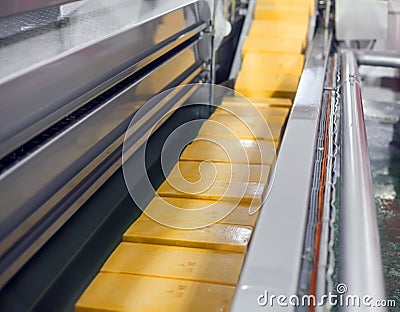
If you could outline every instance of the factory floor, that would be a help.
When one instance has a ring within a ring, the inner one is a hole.
[[[386,286],[387,298],[396,300],[396,310],[400,305],[400,259],[399,255],[400,245],[400,69],[360,66],[360,73],[362,80],[362,94],[363,98],[372,175],[377,211]],[[400,1],[389,0],[389,9],[388,37],[377,41],[373,48],[378,51],[400,51]]]
[[[396,306],[400,307],[400,289],[399,285],[400,275],[400,260],[399,256],[400,242],[400,119],[400,90],[399,69],[372,67],[361,67],[360,72],[363,82],[362,88],[371,168],[381,242],[382,256],[386,286],[387,298],[396,300]]]

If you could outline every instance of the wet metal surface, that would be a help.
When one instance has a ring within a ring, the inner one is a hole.
[[[399,256],[400,240],[400,148],[399,133],[395,134],[395,127],[399,132],[400,128],[399,123],[384,122],[377,120],[368,120],[366,122],[373,183],[378,216],[378,223],[380,232],[382,256],[383,260],[385,279],[388,299],[396,299],[398,308],[400,305],[400,290],[399,286],[400,276],[400,260]],[[395,144],[393,139],[398,140]]]
[[[399,255],[400,243],[400,120],[400,103],[396,100],[400,94],[400,86],[396,85],[396,78],[387,79],[394,71],[386,72],[386,78],[372,82],[370,73],[375,73],[369,67],[368,71],[369,77],[365,77],[363,87],[366,124],[374,192],[377,210],[380,235],[382,256],[386,286],[387,298],[396,300],[396,307],[389,311],[398,311],[400,304],[400,259]],[[377,67],[378,72],[382,70]]]

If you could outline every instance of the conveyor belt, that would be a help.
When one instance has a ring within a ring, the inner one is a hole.
[[[123,236],[123,240],[76,304],[76,311],[225,311],[229,309],[258,213],[266,193],[270,168],[273,165],[291,103],[295,95],[304,60],[302,53],[305,47],[310,12],[314,11],[313,0],[263,0],[257,2],[254,25],[244,45],[243,52],[243,65],[235,85],[236,91],[251,99],[252,104],[240,97],[225,97],[220,106],[203,125],[198,136],[183,152],[178,163],[161,186],[141,217],[133,223]],[[177,208],[173,214],[165,213],[170,205]],[[206,227],[212,220],[220,220]],[[296,34],[288,30],[296,28]],[[261,31],[265,26],[267,31]]]

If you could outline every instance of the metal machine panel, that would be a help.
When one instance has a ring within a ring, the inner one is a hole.
[[[31,1],[19,0],[4,0],[0,2],[0,17],[8,16],[12,15],[19,14],[30,11],[42,9],[67,3],[78,1],[76,0],[35,0]]]
[[[137,71],[153,60],[206,27],[210,16],[207,12],[207,6],[201,1],[192,0],[156,1],[135,1],[120,0],[116,1],[89,1],[72,12],[62,26],[53,25],[31,29],[25,32],[0,40],[0,101],[1,105],[0,124],[0,157],[3,157],[59,119],[67,115],[106,88],[110,87],[125,77]],[[0,18],[0,27],[6,29],[8,25],[1,25],[6,22]]]
[[[201,33],[207,24],[201,21],[198,14],[202,1],[174,1],[174,7],[161,1],[141,1],[144,6],[160,4],[165,14],[157,15],[157,9],[153,9],[151,17],[113,35],[78,50],[68,50],[24,70],[0,85],[1,117],[0,127],[3,140],[0,145],[3,153],[13,146],[18,146],[41,130],[41,137],[49,136],[18,159],[2,169],[0,176],[0,195],[3,204],[0,213],[0,289],[21,267],[81,206],[121,165],[121,146],[131,118],[145,102],[156,94],[168,88],[193,81],[205,68],[211,55],[209,36]],[[140,125],[132,135],[137,142],[137,149],[144,143],[145,134],[153,128],[170,108],[180,103],[176,96],[143,113]],[[12,136],[27,131],[10,145],[7,135]],[[16,131],[19,126],[25,127],[20,132]],[[183,101],[186,96],[179,94]],[[59,126],[61,130],[53,130]]]
[[[32,245],[26,241],[31,241],[43,234],[38,224],[42,224],[49,218],[53,218],[52,211],[61,206],[67,211],[61,223],[53,221],[51,232],[55,232],[59,226],[68,219],[85,200],[81,198],[78,203],[70,201],[75,195],[70,195],[78,190],[93,170],[107,161],[108,156],[118,149],[122,143],[126,129],[134,112],[139,109],[146,99],[163,90],[171,81],[185,74],[180,66],[187,65],[192,65],[193,70],[187,78],[192,79],[194,74],[199,73],[201,64],[195,63],[192,50],[185,50],[174,58],[168,61],[144,79],[140,80],[116,97],[106,102],[67,130],[54,138],[0,177],[0,196],[5,204],[0,214],[1,232],[0,253],[3,257],[0,263],[0,269],[4,269],[10,264],[8,258],[5,254],[11,252],[12,256],[19,251],[13,249],[15,243],[25,241],[31,250],[39,248],[41,244]],[[165,112],[166,107],[162,107],[156,112],[152,112],[152,118],[161,118]],[[149,125],[144,124],[137,132],[138,139],[142,136]],[[4,280],[5,276],[0,275],[0,285]],[[18,265],[18,261],[14,261],[11,266]],[[119,167],[120,160],[117,160],[117,166],[114,171]],[[51,234],[46,232],[47,237]],[[29,232],[30,236],[26,237]]]
[[[371,0],[336,0],[336,13],[335,17],[336,23],[336,38],[339,40],[362,40],[386,38],[388,31],[388,5],[387,1]]]

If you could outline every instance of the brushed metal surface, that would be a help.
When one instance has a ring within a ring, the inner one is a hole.
[[[190,36],[201,31],[200,26],[204,29],[207,25],[206,21],[210,19],[205,3],[199,0],[149,1],[110,0],[105,1],[90,1],[73,11],[67,23],[61,27],[51,26],[43,28],[34,28],[22,34],[0,40],[0,101],[1,105],[0,124],[0,159],[50,125],[72,112],[99,93],[99,89],[104,90],[141,68],[159,56],[159,51],[164,49],[163,54]]]
[[[348,294],[361,297],[369,296],[375,300],[386,300],[385,285],[384,280],[374,195],[372,184],[371,172],[360,84],[356,58],[352,51],[343,51],[340,56],[342,65],[341,76],[343,86],[341,88],[342,101],[341,106],[341,162],[340,223],[340,232],[339,273],[340,283],[345,283],[348,289]],[[339,311],[360,311],[359,307],[342,305]],[[374,311],[387,311],[386,307],[373,307]]]
[[[388,27],[388,1],[370,0],[354,0],[350,1],[344,0],[337,0],[335,3],[336,38],[339,40],[357,40],[380,39],[387,37]]]
[[[0,289],[34,254],[121,165],[121,146],[126,130],[133,115],[148,99],[167,88],[190,82],[200,74],[211,57],[210,36],[201,33],[210,22],[200,20],[200,11],[208,12],[202,1],[179,1],[166,2],[159,1],[139,1],[147,6],[149,16],[141,16],[142,20],[127,27],[118,24],[118,15],[111,17],[106,9],[103,13],[121,27],[118,32],[115,24],[110,36],[94,42],[88,42],[87,46],[70,49],[24,70],[14,78],[0,84],[1,126],[11,137],[23,133],[14,143],[16,147],[39,131],[46,129],[54,122],[83,106],[96,96],[97,106],[24,156],[0,174],[0,194],[3,208],[0,213]],[[146,132],[159,122],[172,103],[166,102],[143,116],[143,123],[133,135],[139,143]],[[4,152],[11,147],[1,141],[0,145]],[[25,126],[20,132],[12,125]],[[159,5],[159,12],[148,7]],[[59,105],[55,105],[55,95],[59,96]],[[96,31],[97,24],[93,24],[91,30]]]
[[[6,17],[11,15],[15,15],[31,11],[49,8],[59,6],[68,3],[78,1],[76,0],[32,0],[28,1],[22,0],[4,0],[0,2],[0,17]]]

